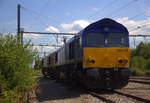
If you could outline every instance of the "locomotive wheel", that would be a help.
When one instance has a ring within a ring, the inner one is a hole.
[[[72,85],[76,87],[76,85],[77,87],[79,83],[77,82],[78,78],[77,80],[77,74],[74,72],[73,72],[71,77],[72,79]]]
[[[42,69],[42,73],[46,78],[48,76],[48,72],[44,69]]]

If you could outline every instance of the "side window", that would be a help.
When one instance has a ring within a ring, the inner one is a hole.
[[[80,38],[78,38],[77,41],[77,47],[81,48],[80,47]]]
[[[51,63],[51,56],[49,56],[48,60],[49,66]]]
[[[55,58],[55,64],[58,60],[58,53],[56,51]]]
[[[77,46],[75,50],[76,52],[76,58],[79,58],[81,53],[81,42],[80,44],[81,40],[80,39],[82,38],[78,38],[76,44],[77,42]]]
[[[82,45],[82,35],[81,37],[80,35],[79,42],[80,48]]]
[[[75,55],[74,50],[74,41],[70,43],[69,46],[69,59],[74,59]]]

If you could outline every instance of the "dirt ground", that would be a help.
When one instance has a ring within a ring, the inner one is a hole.
[[[28,103],[105,103],[105,102],[84,92],[83,92],[77,88],[73,87],[71,84],[67,83],[58,82],[42,76],[43,75],[39,75],[39,81],[37,86],[35,90],[34,89],[32,93],[29,94],[28,100],[29,99]],[[129,84],[125,87],[119,90],[120,91],[131,94],[141,97],[145,98],[146,99],[150,99],[150,85],[146,85],[138,83],[129,82]],[[129,99],[128,98],[120,96],[120,99],[126,103],[125,100]],[[109,96],[112,98],[114,98],[114,96]],[[131,101],[132,102],[127,102],[130,103],[136,103]],[[118,98],[119,96],[116,96],[118,100]],[[122,102],[118,102],[116,103],[120,103]]]
[[[44,77],[40,77],[40,79],[38,85],[35,90],[35,96],[34,93],[30,94],[29,100],[30,102],[28,103],[106,103],[102,101],[94,97],[93,97],[90,95],[80,91],[80,90],[74,88],[74,87],[68,85],[72,85],[70,84],[69,84],[65,85],[67,84],[57,82],[54,80],[49,79]]]

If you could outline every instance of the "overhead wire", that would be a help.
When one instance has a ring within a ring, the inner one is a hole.
[[[22,6],[22,11],[23,9],[26,13],[27,11],[27,14],[31,16],[34,20],[35,21],[40,23],[43,25],[46,25],[44,26],[48,27],[48,24],[41,20],[39,20],[37,21],[36,18],[35,13],[34,13],[23,7]],[[29,27],[32,28],[34,26],[32,25]]]
[[[40,15],[35,19],[39,19],[43,13],[44,13],[45,9],[51,0],[47,0],[43,7],[42,7],[40,12],[39,13]]]
[[[133,29],[128,32],[131,32],[144,27],[150,25],[150,24],[145,24],[146,22],[145,20],[145,22],[140,24],[140,25]],[[138,14],[136,14],[136,15],[129,18],[127,19],[134,19],[140,16],[146,12],[142,12]],[[144,25],[143,26],[143,24],[144,24]]]
[[[130,19],[134,19],[140,16],[146,12],[142,12],[138,14],[136,14],[136,15],[129,18]]]
[[[37,15],[39,15],[39,14],[33,11],[31,11],[23,7],[22,6],[22,10],[26,11],[34,20],[38,17],[33,16],[36,14]],[[47,26],[49,26],[44,22],[39,20],[39,22],[43,22],[41,23]]]
[[[141,29],[142,28],[150,25],[150,22],[149,24],[141,25],[140,25],[133,29],[128,32],[130,32],[134,31],[138,29]]]
[[[28,9],[24,7],[21,8],[36,15],[41,17],[45,19],[49,19],[51,20],[51,19],[53,20],[58,23],[62,22],[57,20],[56,20],[52,18],[50,18],[52,19],[48,18],[50,17],[43,15],[38,12],[31,10]],[[35,18],[36,19],[39,17]]]
[[[99,13],[100,12],[102,12],[107,8],[115,4],[116,3],[118,2],[115,2],[119,0],[112,0],[112,1],[108,3],[101,9],[97,11],[93,14],[88,16],[88,18],[89,18]]]
[[[33,14],[37,15],[41,15],[39,13],[32,10],[28,10],[27,8],[23,7],[21,7],[21,8],[31,14],[31,16],[35,19],[36,19],[33,15]],[[39,20],[39,22],[48,27],[50,25],[46,25],[48,24],[44,22]],[[57,38],[59,37],[57,35],[53,35],[56,40],[57,44],[58,42],[57,41],[59,40]],[[43,16],[42,15],[42,17],[43,17]],[[44,15],[44,17],[45,17],[45,16]]]
[[[42,8],[40,12],[40,14],[44,12],[46,7],[50,4],[48,3],[52,0],[47,0]]]
[[[107,17],[111,15],[114,15],[118,13],[122,10],[126,8],[130,5],[139,0],[133,0],[129,2],[125,5],[119,8],[118,8],[110,13],[111,14],[109,14],[104,17]]]

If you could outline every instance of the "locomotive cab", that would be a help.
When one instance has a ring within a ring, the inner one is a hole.
[[[113,33],[107,32],[102,33],[98,32],[100,33],[87,33],[85,39],[86,37],[86,44],[84,48],[83,49],[83,67],[86,68],[128,68],[129,66],[129,51],[128,40],[125,34],[126,33]],[[112,31],[111,29],[110,31]]]
[[[129,45],[129,41],[128,32],[126,28],[122,25],[116,22],[109,19],[105,19],[102,21],[106,23],[99,25],[98,24],[93,27],[93,25],[89,26],[90,27],[86,29],[86,33],[84,33],[83,38],[86,38],[82,41],[84,41],[83,50],[83,67],[86,71],[88,80],[90,80],[87,85],[92,84],[93,82],[94,88],[97,86],[100,88],[119,88],[123,87],[128,84],[129,70],[129,60],[130,54]]]

